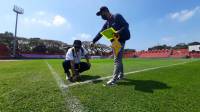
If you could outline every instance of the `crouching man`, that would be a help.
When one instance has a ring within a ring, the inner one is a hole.
[[[79,80],[80,76],[79,73],[81,73],[85,71],[90,69],[91,65],[89,61],[88,53],[87,52],[82,46],[82,42],[79,40],[75,40],[73,44],[73,47],[71,48],[67,51],[65,61],[63,63],[63,67],[66,74],[66,79],[70,81],[71,82],[73,82]],[[82,57],[84,56],[87,62],[81,62],[81,57]],[[71,69],[71,74],[69,70]]]

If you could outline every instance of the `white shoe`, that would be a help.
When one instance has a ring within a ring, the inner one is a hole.
[[[117,84],[112,80],[109,80],[106,84],[103,84],[103,86],[113,86]]]
[[[68,80],[69,79],[67,75],[66,76],[66,80]]]
[[[124,78],[124,75],[119,75],[117,79],[120,80]]]
[[[71,78],[67,76],[69,75],[66,73],[66,80],[71,80]]]

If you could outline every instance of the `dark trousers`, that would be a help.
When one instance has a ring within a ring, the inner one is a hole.
[[[88,63],[84,62],[80,62],[80,63],[74,65],[75,69],[78,69],[78,72],[81,73],[90,69],[90,65]],[[63,66],[65,73],[68,73],[69,71],[70,68],[71,70],[71,65],[70,61],[66,60],[65,60],[62,65],[63,65]]]

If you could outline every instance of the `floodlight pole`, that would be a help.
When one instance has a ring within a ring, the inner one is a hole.
[[[16,13],[16,17],[15,30],[15,35],[13,43],[13,57],[16,58],[16,42],[17,38],[16,40],[17,36],[17,30],[18,20],[18,16],[19,14],[23,14],[24,12],[25,11],[21,8],[14,5],[13,11]]]
[[[13,45],[13,56],[16,57],[16,42],[17,38],[16,40],[17,35],[17,31],[18,17],[18,13],[16,13],[16,18],[15,31],[15,35]]]

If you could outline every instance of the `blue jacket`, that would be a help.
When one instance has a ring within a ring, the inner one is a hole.
[[[93,40],[93,44],[94,43],[99,40],[102,36],[100,33],[101,32],[108,28],[113,27],[116,31],[120,31],[118,32],[120,36],[119,42],[125,43],[126,40],[130,39],[130,36],[129,25],[126,21],[122,16],[123,15],[117,14],[113,15],[112,15],[111,19],[106,21],[106,22],[103,27]]]

